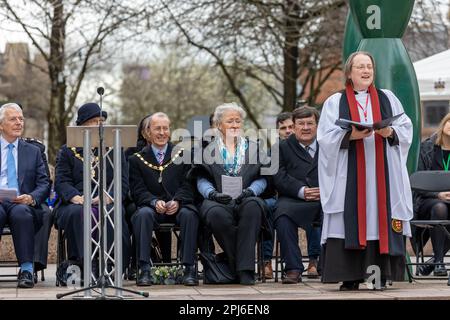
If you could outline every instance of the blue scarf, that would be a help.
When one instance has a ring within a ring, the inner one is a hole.
[[[241,168],[245,161],[245,157],[246,149],[248,148],[248,144],[246,139],[242,137],[238,137],[237,140],[234,156],[229,152],[225,145],[221,136],[218,136],[217,142],[224,169],[229,176],[237,176]]]

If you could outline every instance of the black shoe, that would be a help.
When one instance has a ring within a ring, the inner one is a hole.
[[[198,286],[199,284],[198,277],[197,279],[197,274],[196,270],[194,266],[186,266],[184,272],[183,280],[183,284],[186,286]]]
[[[339,291],[355,291],[359,290],[359,282],[357,281],[344,281],[342,285],[339,287]]]
[[[152,279],[150,270],[146,271],[141,271],[138,278],[137,282],[137,286],[151,286],[152,284]]]
[[[447,271],[445,267],[445,265],[441,264],[437,264],[439,265],[435,265],[433,273],[434,276],[448,276]]]
[[[20,271],[19,276],[18,283],[18,287],[21,288],[33,288],[34,286],[34,279],[32,273],[31,273],[28,271]]]
[[[432,263],[434,263],[434,257],[431,258],[424,263],[426,264],[422,264],[418,266],[418,270],[420,275],[427,276],[429,275],[434,271],[435,267]]]
[[[240,271],[239,274],[239,280],[241,285],[255,285],[255,278],[254,271]]]

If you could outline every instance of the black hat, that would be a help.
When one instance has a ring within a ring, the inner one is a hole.
[[[95,117],[96,117],[100,116],[100,110],[101,110],[98,104],[94,103],[87,103],[83,105],[78,109],[76,124],[78,126],[91,119]],[[104,119],[107,119],[107,112],[105,111],[101,111],[101,115]]]

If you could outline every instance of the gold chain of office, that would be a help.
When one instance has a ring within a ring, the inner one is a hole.
[[[157,166],[150,163],[143,158],[141,154],[137,153],[134,154],[146,165],[150,168],[154,170],[160,171],[160,175],[158,179],[158,183],[162,183],[162,172],[171,164],[177,159],[184,150],[184,148],[181,148],[174,157],[169,160],[166,164],[162,166],[162,165]]]
[[[77,158],[83,162],[84,162],[84,158],[78,153],[77,152],[75,147],[72,147],[71,150],[76,158]],[[95,156],[93,160],[91,162],[91,166],[94,166],[94,163],[99,161],[99,157],[97,156]],[[95,176],[95,169],[92,169],[91,172],[91,177],[94,178]]]

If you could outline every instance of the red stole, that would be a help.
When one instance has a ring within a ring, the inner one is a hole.
[[[385,162],[383,137],[375,133],[376,168],[377,190],[378,222],[379,226],[379,240],[380,254],[389,254],[388,223],[386,187]],[[358,232],[359,244],[361,248],[365,248],[367,244],[366,235],[366,176],[365,153],[363,139],[355,140],[356,144],[357,174],[357,184]],[[351,120],[360,122],[358,107],[353,87],[349,84],[346,85],[346,94],[349,106]],[[382,120],[379,99],[377,91],[373,84],[369,88],[372,109],[373,123]]]

